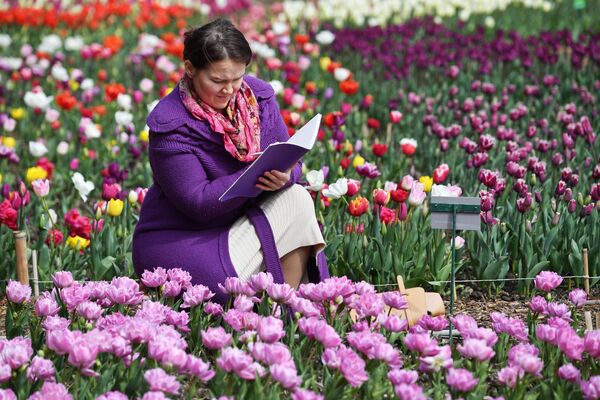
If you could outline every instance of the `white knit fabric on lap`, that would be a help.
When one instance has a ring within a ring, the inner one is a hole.
[[[324,249],[325,242],[316,220],[313,201],[307,190],[298,184],[292,186],[269,197],[259,204],[266,216],[271,226],[280,258],[300,247],[313,246],[313,256]],[[239,278],[243,281],[247,281],[252,275],[265,270],[260,243],[253,226],[247,217],[243,216],[236,221],[229,230],[229,251],[232,262]]]

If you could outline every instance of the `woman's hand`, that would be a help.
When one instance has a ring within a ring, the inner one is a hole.
[[[262,175],[264,176],[259,177],[259,181],[256,185],[256,187],[262,190],[269,191],[275,191],[280,189],[287,184],[290,179],[292,167],[284,172],[279,171],[275,170],[267,171]]]

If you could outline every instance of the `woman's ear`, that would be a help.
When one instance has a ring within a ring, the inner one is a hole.
[[[195,68],[189,59],[184,61],[184,66],[186,75],[190,78],[194,78],[193,77],[195,73]]]

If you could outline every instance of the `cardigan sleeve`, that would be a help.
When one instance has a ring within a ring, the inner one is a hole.
[[[243,169],[232,174],[209,180],[202,164],[192,150],[175,141],[163,141],[160,146],[150,147],[150,156],[154,178],[169,201],[176,209],[195,221],[204,224],[209,224],[217,218],[222,217],[243,206],[248,199],[242,198],[222,202],[218,199],[232,183],[243,173]]]
[[[278,106],[274,96],[269,99],[269,106],[271,122],[271,126],[275,135],[275,141],[282,142],[289,140],[288,130],[282,117]],[[290,179],[287,184],[281,188],[284,189],[298,182],[302,175],[302,163],[300,159],[293,168],[290,175]]]

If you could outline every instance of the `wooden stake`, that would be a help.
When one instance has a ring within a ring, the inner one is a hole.
[[[32,266],[33,284],[34,294],[35,298],[39,297],[39,279],[38,275],[37,256],[37,250],[32,250]]]
[[[29,285],[29,275],[27,263],[26,238],[26,233],[23,231],[15,231],[14,234],[15,241],[16,259],[16,266],[17,278],[20,283],[25,285]]]
[[[596,329],[600,330],[600,313],[596,313]]]
[[[593,329],[592,318],[591,313],[590,311],[586,311],[584,312],[586,327],[586,331],[592,331]]]
[[[583,270],[584,280],[584,288],[585,292],[589,295],[590,290],[589,275],[588,254],[588,249],[584,247],[583,252],[583,266],[584,272]]]

